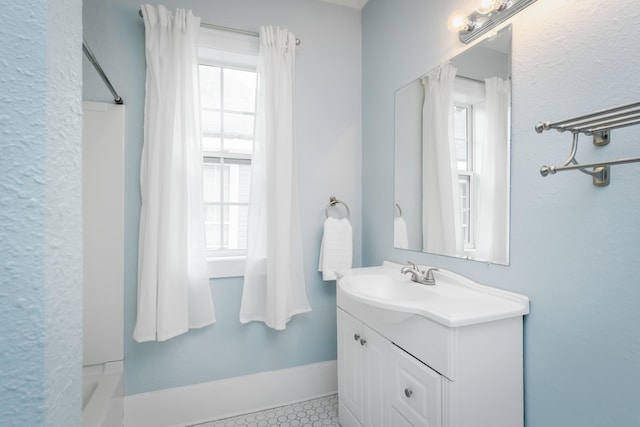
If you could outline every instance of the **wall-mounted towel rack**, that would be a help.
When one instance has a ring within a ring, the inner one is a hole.
[[[640,162],[640,157],[633,157],[617,159],[608,161],[580,164],[576,159],[579,134],[593,136],[593,144],[599,146],[607,145],[611,139],[611,130],[640,124],[640,101],[603,110],[561,121],[553,122],[538,122],[535,127],[536,132],[541,133],[546,130],[555,129],[561,132],[568,131],[573,134],[572,148],[568,159],[559,166],[542,166],[540,172],[543,177],[560,171],[577,169],[593,177],[593,184],[597,186],[607,186],[610,181],[610,165]]]
[[[338,200],[335,196],[331,196],[330,199],[329,203],[326,207],[325,210],[325,214],[326,218],[329,218],[329,208],[334,206],[338,204],[342,204],[345,207],[346,211],[346,218],[350,220],[350,210],[348,206],[344,201]]]

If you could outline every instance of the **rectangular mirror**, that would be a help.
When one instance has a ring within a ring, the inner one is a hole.
[[[395,97],[395,173],[394,246],[398,248],[464,258],[505,265],[509,263],[510,132],[511,84],[511,25],[397,90]]]

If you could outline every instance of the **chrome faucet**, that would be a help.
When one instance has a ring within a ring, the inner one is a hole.
[[[401,273],[404,274],[411,273],[411,280],[417,283],[428,285],[434,285],[436,284],[434,276],[432,271],[438,271],[438,268],[431,268],[426,271],[421,271],[417,265],[413,262],[409,261],[407,266],[401,267]]]

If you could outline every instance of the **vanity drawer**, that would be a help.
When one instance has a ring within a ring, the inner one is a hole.
[[[379,324],[375,325],[388,339],[417,359],[450,380],[455,380],[454,352],[455,346],[455,329],[445,327],[421,316],[414,316],[398,324]]]
[[[394,425],[402,425],[428,427],[440,427],[442,423],[442,376],[398,347],[392,346],[390,354],[391,377],[390,388],[390,415]]]

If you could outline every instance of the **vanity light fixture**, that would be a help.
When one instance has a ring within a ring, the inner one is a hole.
[[[452,18],[451,27],[458,31],[460,41],[467,43],[471,42],[528,6],[537,0],[476,0],[476,10],[467,16],[457,15]]]

